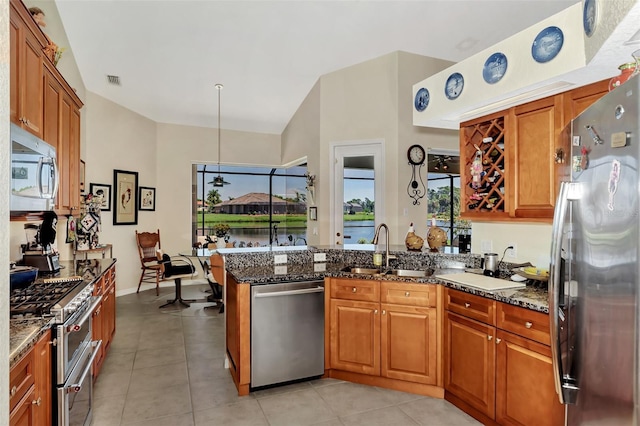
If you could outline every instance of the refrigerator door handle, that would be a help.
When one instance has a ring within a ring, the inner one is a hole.
[[[562,312],[562,305],[560,301],[563,276],[562,275],[562,245],[565,221],[569,205],[569,195],[572,189],[572,182],[562,182],[555,208],[552,232],[549,290],[549,310],[552,363],[553,367],[555,388],[561,403],[566,404],[574,403],[577,390],[575,383],[562,369],[562,362],[563,356],[560,341],[560,319],[564,319],[564,312]]]

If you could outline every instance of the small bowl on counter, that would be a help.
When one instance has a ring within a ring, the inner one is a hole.
[[[33,267],[29,266],[14,266],[10,271],[10,290],[26,288],[27,287],[34,283],[38,275],[38,268]]]

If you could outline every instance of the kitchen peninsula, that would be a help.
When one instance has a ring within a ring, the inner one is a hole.
[[[325,248],[280,252],[240,253],[233,250],[220,250],[226,270],[227,312],[227,353],[231,373],[241,396],[251,391],[251,339],[252,288],[276,283],[324,280],[325,321],[324,334],[324,376],[446,399],[486,424],[538,424],[541,417],[550,425],[562,424],[563,411],[555,396],[552,374],[549,333],[547,291],[543,287],[531,285],[516,289],[486,291],[447,280],[443,275],[480,267],[480,256],[408,252],[400,245],[390,251],[398,257],[389,265],[397,270],[428,271],[424,277],[410,277],[392,274],[352,273],[354,266],[371,270],[373,249]],[[500,277],[509,278],[513,264],[500,264]],[[274,264],[274,258],[286,253],[286,259],[278,257],[279,264]],[[534,422],[530,413],[538,413]]]

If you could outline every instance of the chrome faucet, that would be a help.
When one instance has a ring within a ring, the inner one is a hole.
[[[398,258],[394,255],[389,255],[389,228],[385,223],[381,223],[375,230],[374,237],[372,243],[377,246],[381,228],[383,227],[386,229],[385,240],[385,266],[386,270],[389,270],[389,260]]]

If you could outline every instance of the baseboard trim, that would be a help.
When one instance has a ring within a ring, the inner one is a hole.
[[[137,285],[133,287],[118,290],[116,284],[116,297],[118,297],[136,293],[137,289]],[[209,283],[205,279],[199,278],[201,279],[186,280],[182,280],[182,286],[199,285],[204,285]],[[159,285],[160,288],[175,288],[174,280],[167,280],[165,281],[161,281]],[[154,283],[143,283],[141,287],[140,286],[140,291],[150,290],[156,287]]]

